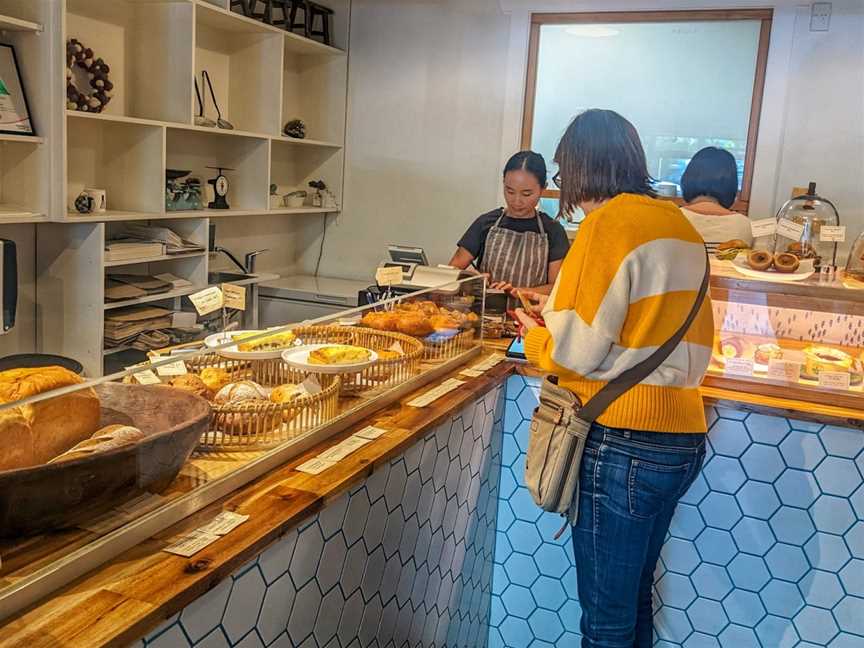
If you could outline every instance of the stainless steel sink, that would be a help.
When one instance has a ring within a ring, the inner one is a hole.
[[[210,272],[208,275],[208,284],[212,285],[217,284],[235,282],[252,278],[256,275],[227,272]]]

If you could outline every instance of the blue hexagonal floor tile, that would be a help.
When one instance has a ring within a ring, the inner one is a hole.
[[[758,414],[749,414],[746,420],[745,424],[754,442],[773,445],[778,445],[785,437],[791,429],[789,424],[785,418],[774,416]]]
[[[715,636],[719,635],[728,622],[727,616],[720,602],[700,597],[693,602],[687,610],[687,615],[694,629]]]
[[[741,511],[734,497],[730,495],[711,491],[699,505],[699,510],[708,526],[729,530],[735,525],[742,516]]]
[[[776,539],[768,523],[764,520],[744,516],[732,530],[733,537],[739,549],[744,552],[760,556],[764,556],[776,541]]]
[[[864,560],[856,559],[852,559],[840,572],[840,578],[844,588],[847,593],[855,596],[864,597]]]
[[[760,645],[753,629],[734,624],[730,624],[724,629],[719,638],[721,646],[731,648],[762,648]]]
[[[808,606],[807,606],[799,612],[794,619],[794,623],[797,631],[802,640],[812,642],[818,645],[827,645],[830,640],[837,634],[839,630],[830,611]]]
[[[655,631],[658,637],[664,640],[680,644],[689,636],[692,631],[692,627],[684,611],[664,604],[655,614],[654,621]]]
[[[537,609],[529,618],[529,624],[536,638],[547,642],[555,643],[563,633],[564,629],[557,614],[543,609]]]
[[[734,584],[738,588],[757,592],[772,579],[762,558],[756,556],[743,553],[738,553],[729,565],[728,570]]]
[[[527,587],[531,586],[537,578],[539,574],[535,564],[531,556],[516,553],[512,553],[504,564],[504,567],[510,582]]]
[[[741,457],[741,461],[748,478],[771,483],[777,479],[786,467],[780,453],[776,447],[753,443]]]
[[[668,570],[680,574],[688,575],[692,573],[700,563],[700,558],[692,542],[676,538],[670,538],[664,545],[661,554],[663,562]]]
[[[769,520],[770,527],[778,541],[796,545],[803,545],[815,532],[815,528],[807,511],[786,506],[782,506]]]
[[[851,596],[846,596],[833,608],[833,613],[841,630],[859,635],[864,636],[864,599]]]
[[[664,575],[656,584],[656,588],[664,604],[681,609],[687,608],[696,597],[696,593],[688,577],[682,575],[669,572]]]
[[[709,563],[720,565],[727,565],[738,552],[731,535],[728,531],[712,528],[706,528],[699,536],[695,542],[696,547],[703,561]]]
[[[803,508],[807,508],[815,502],[821,493],[815,478],[811,472],[804,470],[790,469],[784,471],[775,484],[776,490],[783,504]]]
[[[748,627],[754,627],[764,617],[766,613],[758,594],[739,589],[735,589],[723,600],[722,604],[730,621]]]
[[[829,454],[849,458],[855,458],[864,448],[864,435],[862,435],[860,430],[843,427],[827,426],[820,432],[819,436],[824,446]]]
[[[536,606],[530,589],[519,585],[509,584],[500,596],[500,600],[506,614],[526,619],[532,613]]]
[[[751,442],[746,428],[743,422],[735,421],[724,419],[719,419],[712,427],[708,435],[708,439],[715,453],[722,455],[737,457],[741,455]]]
[[[803,547],[812,567],[836,573],[848,562],[851,556],[843,537],[834,535],[817,532]]]
[[[799,547],[787,544],[779,543],[774,545],[765,556],[765,560],[771,574],[776,578],[789,581],[797,582],[809,570],[809,565],[802,549]]]
[[[756,628],[756,632],[763,646],[774,648],[792,648],[799,642],[799,637],[793,624],[787,619],[769,615],[762,620]]]
[[[705,466],[703,470],[703,474],[711,490],[734,494],[743,485],[747,478],[738,459],[719,455],[715,455]]]
[[[760,597],[768,613],[774,615],[787,619],[791,619],[796,615],[798,611],[804,607],[804,601],[798,588],[795,584],[775,579],[768,583],[760,593]]]
[[[782,455],[788,467],[813,471],[826,455],[817,435],[792,430],[780,445]]]
[[[845,497],[849,496],[862,484],[862,477],[853,460],[829,456],[819,466],[815,472],[815,476],[823,493]]]
[[[764,519],[770,518],[781,505],[775,490],[771,484],[755,481],[747,481],[736,494],[736,499],[744,515]]]
[[[810,605],[829,609],[836,605],[844,596],[843,589],[836,574],[818,570],[811,570],[801,580],[798,584],[806,603]]]
[[[809,510],[817,530],[840,535],[844,534],[855,522],[855,514],[847,499],[829,495],[821,495]]]
[[[695,539],[704,528],[705,524],[697,507],[686,504],[679,504],[675,512],[670,528],[670,532],[673,537],[681,538],[691,540]]]
[[[700,596],[716,600],[721,600],[732,590],[733,586],[725,568],[703,562],[694,572],[690,578]]]
[[[570,561],[568,555],[569,547],[563,547],[559,545],[548,543],[544,543],[534,554],[534,559],[540,573],[544,575],[556,578],[561,578],[570,566]]]
[[[534,583],[531,588],[535,600],[539,607],[554,611],[559,609],[567,599],[567,595],[560,580],[545,576],[540,576]]]

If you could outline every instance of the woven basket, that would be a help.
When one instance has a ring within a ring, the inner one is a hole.
[[[214,414],[210,428],[201,438],[198,448],[203,450],[238,451],[271,447],[284,443],[336,417],[339,412],[339,397],[341,382],[338,377],[322,376],[318,379],[322,389],[319,393],[302,396],[281,404],[266,402],[249,402],[232,405],[213,405]],[[247,361],[230,360],[214,355],[185,360],[189,371],[197,373],[207,367],[216,367],[226,370],[231,377],[231,383],[246,380],[253,381],[267,388],[274,388],[280,385],[301,383],[306,377],[295,372],[281,360]]]
[[[305,344],[319,344],[323,343],[346,344],[363,347],[378,352],[389,350],[398,342],[402,349],[402,356],[392,359],[379,359],[376,363],[360,372],[341,375],[342,393],[346,395],[355,395],[375,389],[385,388],[403,383],[419,373],[424,351],[424,344],[413,337],[399,333],[380,331],[368,328],[332,325],[325,326],[299,327],[294,329],[295,334]],[[289,370],[305,376],[305,372],[289,368]]]

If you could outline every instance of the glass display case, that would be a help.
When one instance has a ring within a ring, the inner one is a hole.
[[[864,402],[864,292],[848,287],[843,277],[828,282],[817,275],[804,281],[784,283],[755,280],[739,275],[728,262],[712,262],[711,292],[716,332],[711,362],[705,384],[755,394],[780,397],[804,402],[863,409]]]
[[[485,291],[482,277],[474,277],[321,318],[259,331],[222,331],[199,343],[152,352],[148,361],[111,376],[88,381],[61,367],[18,368],[0,373],[0,582],[0,618],[6,617],[112,557],[283,464],[304,451],[462,365],[481,351]]]
[[[835,227],[840,225],[839,212],[831,201],[816,194],[816,183],[810,183],[806,194],[793,197],[782,206],[776,216],[777,225],[774,241],[774,254],[786,252],[794,254],[801,260],[812,259],[817,269],[824,265],[836,266],[837,243],[835,238],[823,232],[823,227]]]

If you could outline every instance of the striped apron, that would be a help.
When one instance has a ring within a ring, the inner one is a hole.
[[[538,212],[537,219],[539,232],[517,232],[499,226],[506,212],[502,207],[500,216],[488,233],[483,256],[480,267],[480,272],[489,274],[493,282],[501,281],[509,283],[515,287],[529,288],[545,284],[548,280],[549,244],[542,221]]]

